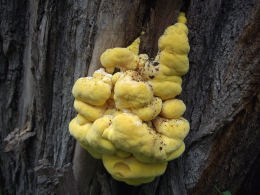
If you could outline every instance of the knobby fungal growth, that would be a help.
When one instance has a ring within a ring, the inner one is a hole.
[[[188,32],[185,15],[184,13],[180,13],[176,24],[168,27],[159,39],[158,44],[159,50],[157,55],[154,60],[150,60],[147,54],[138,54],[139,50],[140,38],[137,38],[128,48],[119,48],[107,49],[100,57],[101,63],[105,69],[102,68],[94,72],[93,77],[85,77],[77,80],[72,90],[73,95],[75,98],[74,106],[78,113],[76,117],[69,123],[69,129],[72,136],[95,158],[101,159],[107,171],[117,180],[125,182],[130,185],[138,185],[152,181],[155,177],[164,174],[168,161],[172,160],[180,156],[185,151],[185,145],[183,141],[189,130],[189,122],[185,119],[182,116],[186,109],[185,105],[182,100],[174,98],[181,93],[182,75],[186,74],[189,68],[188,53],[190,49],[187,36]],[[121,71],[114,73],[116,67]]]

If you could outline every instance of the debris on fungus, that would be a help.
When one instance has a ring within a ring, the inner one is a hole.
[[[186,107],[182,100],[174,98],[181,93],[182,76],[187,73],[189,67],[188,54],[190,49],[187,36],[188,32],[186,24],[186,18],[184,13],[180,13],[177,23],[167,28],[164,33],[159,39],[158,44],[159,50],[155,60],[150,60],[147,54],[139,54],[139,50],[140,38],[137,38],[131,45],[126,48],[118,48],[108,49],[101,55],[100,59],[101,63],[105,69],[102,68],[94,72],[93,77],[87,77],[78,79],[74,85],[72,92],[75,98],[74,107],[77,110],[78,114],[70,123],[69,127],[70,133],[80,144],[85,149],[95,158],[101,159],[107,171],[117,180],[122,181],[130,185],[138,185],[152,181],[155,177],[164,174],[168,161],[172,160],[180,156],[185,151],[185,145],[183,140],[187,135],[189,131],[189,122],[182,117]],[[114,73],[116,67],[121,72]]]

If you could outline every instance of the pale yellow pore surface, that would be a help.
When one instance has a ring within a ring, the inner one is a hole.
[[[140,185],[140,183],[144,183],[151,182],[155,177],[164,173],[167,166],[167,162],[149,164],[151,163],[142,163],[137,160],[133,157],[132,156],[127,158],[120,158],[116,156],[107,155],[103,155],[102,159],[105,167],[110,174],[116,179],[120,181],[123,181],[131,185]]]
[[[158,41],[159,52],[153,61],[147,54],[138,54],[139,50],[140,38],[137,38],[128,48],[116,48],[106,50],[101,56],[101,62],[106,71],[102,68],[94,72],[93,77],[89,77],[80,79],[76,82],[73,88],[73,94],[76,99],[74,106],[79,113],[76,118],[72,120],[69,126],[71,135],[95,158],[101,158],[106,169],[116,180],[122,181],[130,185],[138,185],[152,181],[155,177],[164,173],[168,161],[172,160],[180,156],[185,151],[185,145],[183,141],[189,131],[189,124],[187,120],[181,117],[186,109],[185,104],[180,100],[172,99],[181,93],[182,75],[186,74],[189,68],[188,54],[189,50],[188,37],[188,29],[186,25],[186,18],[184,13],[180,13],[177,23],[168,27]],[[109,74],[115,72],[115,68],[119,68],[120,72]]]

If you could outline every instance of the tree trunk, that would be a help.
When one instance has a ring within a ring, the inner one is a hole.
[[[235,194],[259,194],[260,163],[260,65],[260,2],[256,0],[231,0],[227,1],[211,0],[206,1],[190,0],[91,0],[0,0],[0,162],[0,188],[3,195],[12,194],[126,194],[172,194],[176,195],[195,194],[218,194],[214,186],[222,191],[228,190]],[[147,32],[142,38],[141,51],[155,56],[157,50],[157,40],[167,26],[176,22],[176,17],[181,8],[185,11],[188,19],[189,37],[191,50],[189,55],[190,65],[189,73],[184,78],[183,91],[180,97],[186,104],[187,110],[184,116],[190,121],[191,131],[185,140],[186,150],[180,158],[169,163],[166,173],[151,183],[135,187],[116,181],[105,171],[101,162],[90,157],[87,152],[75,144],[75,140],[69,135],[68,128],[69,121],[75,116],[71,91],[73,84],[79,77],[92,74],[100,65],[99,56],[105,49],[117,46],[125,46],[132,42],[143,31]]]

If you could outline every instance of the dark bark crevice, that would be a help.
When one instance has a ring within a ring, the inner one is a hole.
[[[260,120],[260,103],[255,96],[251,101],[251,102],[247,104],[243,110],[238,113],[232,121],[221,129],[216,137],[213,141],[212,149],[208,159],[208,163],[207,167],[203,172],[197,185],[193,190],[193,194],[218,194],[213,186],[216,186],[223,191],[228,189],[235,195],[239,190],[241,185],[246,178],[246,174],[252,169],[260,150],[260,146],[255,144],[260,138],[260,125],[256,122]],[[242,170],[238,172],[235,170]]]

